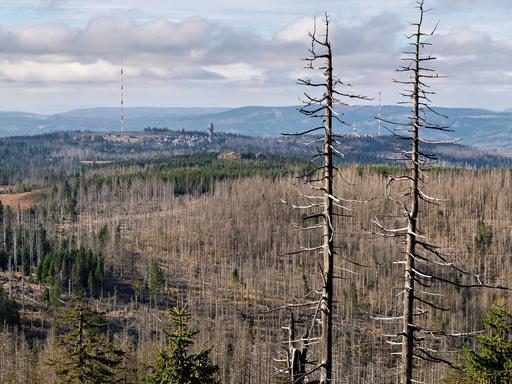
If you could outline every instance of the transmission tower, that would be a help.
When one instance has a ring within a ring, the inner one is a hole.
[[[379,90],[379,98],[378,115],[378,136],[381,136],[381,93]]]
[[[121,65],[120,76],[121,74],[120,81],[120,108],[121,106],[120,113],[120,129],[121,135],[124,131],[124,78],[123,63],[121,60]]]

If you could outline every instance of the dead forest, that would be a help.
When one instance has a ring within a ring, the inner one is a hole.
[[[12,209],[13,233],[37,227],[38,223],[45,223],[48,238],[54,238],[64,246],[84,247],[103,254],[106,279],[101,292],[93,294],[95,306],[106,312],[110,331],[116,343],[126,350],[134,370],[126,373],[128,382],[138,382],[144,374],[136,365],[149,360],[161,343],[166,307],[176,302],[186,302],[192,307],[199,346],[213,346],[212,358],[221,368],[221,380],[226,383],[271,383],[286,379],[277,374],[279,367],[274,361],[281,354],[286,335],[281,328],[288,321],[289,310],[268,312],[273,308],[300,301],[318,281],[318,264],[313,258],[288,254],[300,243],[314,242],[309,233],[292,228],[291,222],[300,223],[300,215],[279,202],[284,198],[291,200],[307,187],[291,176],[274,179],[256,176],[216,182],[210,192],[175,196],[172,183],[149,179],[125,183],[117,180],[114,187],[89,185],[79,180],[75,203],[80,214],[75,221],[66,218],[68,209],[60,187],[54,189],[36,211]],[[351,214],[336,221],[345,235],[337,238],[336,246],[344,249],[347,256],[360,264],[355,273],[337,272],[334,293],[334,381],[341,383],[396,383],[398,364],[384,338],[386,325],[376,320],[380,315],[393,316],[399,313],[399,271],[394,267],[399,247],[393,240],[379,235],[371,223],[376,215],[399,221],[398,209],[383,195],[386,168],[370,167],[343,168],[344,180],[336,177],[334,186],[348,198],[359,199],[363,196],[368,202],[351,204]],[[506,282],[512,265],[508,256],[512,253],[510,212],[512,201],[508,192],[512,181],[510,170],[433,169],[429,174],[429,188],[447,201],[441,205],[425,207],[425,234],[469,271],[484,276],[493,276],[497,282]],[[12,383],[54,383],[55,379],[47,362],[54,353],[52,324],[60,303],[48,306],[41,293],[44,284],[20,273],[9,276],[4,273],[1,278],[5,288],[12,284],[13,294],[20,307],[23,323],[18,330],[3,329],[1,350],[1,382]],[[452,288],[445,291],[442,301],[451,311],[432,311],[428,317],[444,330],[462,329],[474,332],[481,328],[481,317],[497,299],[509,299],[508,292],[485,289]],[[448,366],[423,363],[416,369],[423,382],[438,383],[448,375]],[[473,342],[473,337],[440,341],[450,352]],[[61,298],[65,300],[71,282],[61,281]],[[158,284],[153,281],[155,265],[160,272]]]
[[[306,90],[301,112],[312,119],[312,126],[282,139],[258,139],[230,134],[187,133],[155,128],[140,135],[69,133],[2,140],[1,148],[0,218],[0,383],[183,383],[169,376],[177,365],[188,375],[186,383],[267,384],[352,384],[473,383],[479,372],[488,369],[478,352],[485,349],[483,336],[495,337],[506,346],[495,352],[504,368],[481,384],[510,382],[512,315],[510,311],[512,262],[512,173],[509,159],[463,149],[445,137],[451,127],[431,104],[436,91],[430,80],[439,80],[429,42],[437,27],[428,32],[423,21],[429,11],[421,0],[398,74],[411,114],[393,122],[375,116],[391,135],[385,139],[378,137],[353,138],[335,132],[345,115],[336,112],[336,104],[348,108],[352,100],[368,102],[370,98],[351,92],[353,86],[337,77],[327,14],[309,34],[311,45],[303,62],[315,73],[298,81]],[[489,320],[497,307],[510,319],[502,323]],[[343,157],[347,142],[358,148],[358,158]],[[465,167],[472,155],[484,167]],[[488,328],[504,326],[496,337]],[[173,353],[184,347],[178,364]]]

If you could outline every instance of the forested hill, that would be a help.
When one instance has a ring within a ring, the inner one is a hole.
[[[166,127],[177,130],[191,130],[206,131],[209,123],[213,122],[217,130],[237,134],[264,137],[276,137],[283,133],[292,133],[311,126],[311,121],[299,113],[297,106],[274,107],[252,106],[232,109],[224,108],[125,108],[125,125],[127,130],[141,131],[148,127]],[[33,114],[21,112],[0,112],[0,136],[30,135],[60,131],[83,130],[98,132],[114,131],[119,129],[119,108],[92,108],[71,111],[52,115]],[[454,130],[452,137],[462,139],[461,144],[512,150],[512,111],[496,112],[480,109],[448,108],[438,108],[439,112],[449,118],[442,122]],[[375,118],[379,113],[377,106],[360,106],[349,109],[342,108],[338,111],[345,113],[344,120],[348,124],[340,129],[344,133],[351,133],[354,127],[360,135],[378,135],[378,124]],[[382,106],[381,118],[391,121],[405,121],[409,108],[400,106]],[[384,123],[381,127],[381,134],[389,133]]]
[[[317,150],[314,137],[287,137],[269,138],[242,136],[233,134],[218,132],[211,138],[204,132],[166,130],[162,129],[151,129],[141,132],[135,132],[127,134],[103,134],[87,132],[63,132],[32,136],[9,137],[0,139],[0,185],[18,185],[22,190],[44,184],[49,180],[72,175],[79,173],[81,168],[92,163],[160,158],[166,158],[170,156],[209,153],[219,156],[227,155],[235,158],[256,159],[267,158],[276,155],[299,158],[303,162],[310,162]],[[338,160],[341,164],[375,164],[398,165],[394,159],[399,148],[403,143],[391,136],[346,136],[340,139],[345,145],[345,157]],[[512,158],[498,155],[481,149],[454,144],[448,145],[425,145],[425,152],[437,157],[437,166],[477,167],[512,167]]]

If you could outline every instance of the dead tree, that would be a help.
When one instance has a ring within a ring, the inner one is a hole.
[[[391,337],[395,338],[390,344],[400,346],[400,384],[410,384],[415,382],[413,374],[414,364],[412,360],[451,363],[440,355],[440,351],[428,345],[429,337],[446,336],[466,336],[471,333],[457,333],[434,329],[428,325],[427,317],[430,311],[448,310],[431,298],[444,296],[428,288],[439,288],[439,283],[447,283],[461,288],[476,287],[505,288],[497,284],[488,284],[476,275],[468,273],[458,268],[441,249],[428,241],[421,230],[421,204],[439,204],[442,200],[426,195],[424,188],[429,164],[436,158],[423,149],[425,144],[453,143],[454,141],[433,140],[425,137],[424,132],[446,132],[451,131],[447,126],[437,123],[440,118],[447,118],[431,107],[431,96],[435,94],[427,84],[429,80],[440,78],[436,71],[428,67],[428,64],[437,58],[424,52],[431,44],[426,40],[434,34],[436,27],[432,32],[424,33],[424,18],[429,9],[424,8],[424,0],[418,1],[419,18],[417,22],[411,24],[415,31],[407,37],[411,40],[412,49],[405,52],[402,60],[408,63],[399,68],[398,72],[410,74],[408,79],[394,81],[411,88],[402,92],[406,100],[400,104],[412,105],[408,122],[401,122],[382,121],[389,124],[387,128],[400,140],[408,143],[409,148],[401,151],[401,159],[407,163],[405,174],[389,176],[386,188],[386,195],[392,199],[403,213],[406,225],[396,229],[386,229],[377,219],[375,222],[385,235],[404,239],[405,247],[404,258],[396,263],[403,266],[403,283],[400,294],[402,298],[402,314],[380,320],[401,321],[401,332]],[[404,195],[397,197],[397,191],[391,192],[395,183],[406,185]],[[466,278],[466,282],[461,284],[458,278],[453,279],[453,273]]]
[[[303,384],[305,379],[306,370],[308,354],[308,330],[306,329],[305,333],[298,341],[296,338],[296,321],[292,312],[291,317],[290,326],[288,327],[289,337],[287,349],[287,368],[292,384]]]
[[[321,241],[317,246],[301,249],[293,254],[305,252],[316,252],[322,255],[321,271],[322,288],[317,291],[319,295],[318,301],[305,304],[316,308],[312,325],[320,320],[320,337],[313,342],[319,343],[320,355],[319,363],[308,362],[306,358],[308,344],[312,342],[309,332],[305,338],[300,339],[304,344],[303,362],[314,366],[305,372],[295,371],[295,365],[288,361],[292,383],[301,383],[306,376],[319,372],[320,380],[308,382],[331,383],[333,367],[333,291],[335,244],[334,221],[336,216],[341,216],[345,208],[342,204],[343,200],[334,195],[333,182],[336,170],[334,158],[341,155],[338,138],[342,136],[334,133],[333,121],[344,124],[339,113],[335,111],[335,104],[349,105],[340,98],[363,99],[368,100],[367,98],[338,90],[341,86],[350,86],[336,77],[333,72],[333,57],[331,43],[329,39],[329,17],[325,15],[325,33],[321,36],[316,29],[316,20],[313,32],[309,33],[311,44],[308,57],[304,59],[307,69],[321,72],[321,78],[317,80],[308,78],[299,80],[298,84],[321,91],[318,97],[305,92],[301,113],[322,123],[318,126],[292,135],[296,136],[313,135],[313,142],[321,144],[315,157],[321,159],[321,163],[303,178],[310,181],[313,194],[301,196],[308,202],[301,206],[293,205],[293,207],[310,211],[302,217],[306,223],[316,220],[320,222],[300,229],[321,231]],[[294,324],[292,320],[290,331],[294,335]],[[324,132],[321,137],[314,135],[318,132]],[[320,319],[316,317],[319,310]]]

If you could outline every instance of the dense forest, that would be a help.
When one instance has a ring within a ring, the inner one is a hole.
[[[233,152],[254,158],[258,154],[272,154],[298,157],[308,162],[315,154],[317,149],[315,136],[298,137],[264,138],[244,136],[217,132],[210,141],[206,132],[190,132],[151,128],[142,133],[118,134],[100,134],[88,132],[63,132],[32,136],[3,138],[0,142],[0,185],[16,185],[17,193],[46,186],[64,177],[78,175],[83,168],[96,167],[111,161],[155,159],[189,154]],[[344,162],[355,164],[395,164],[396,150],[402,145],[391,136],[366,136],[358,137],[349,135],[342,138],[348,150]],[[440,145],[426,145],[430,153],[438,159],[438,164],[447,166],[486,167],[509,167],[512,162],[510,157],[502,156],[480,149],[456,144]]]

